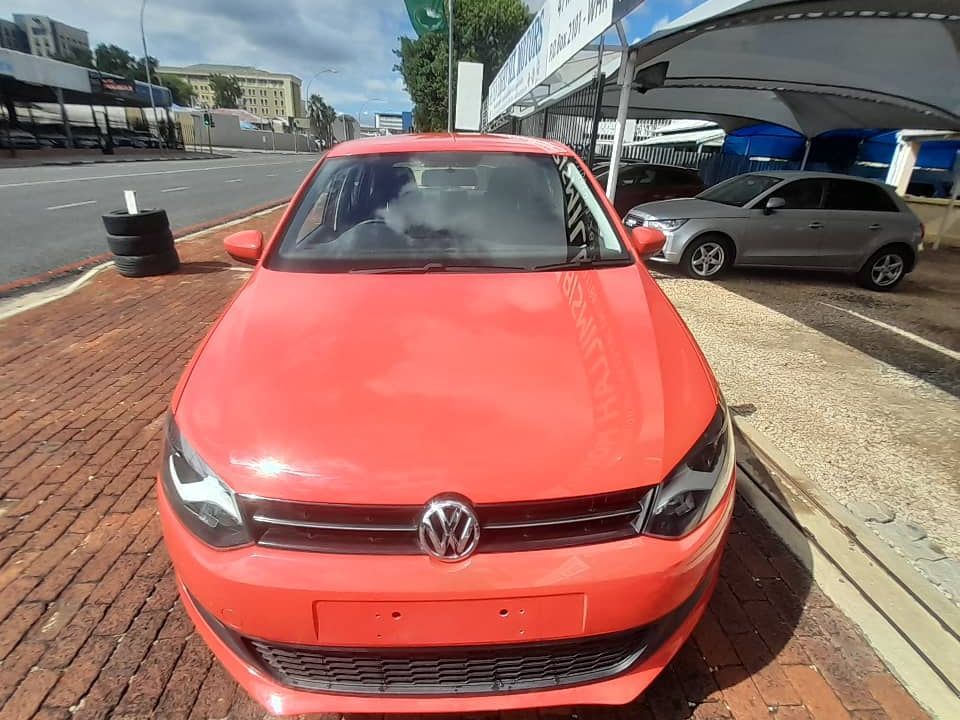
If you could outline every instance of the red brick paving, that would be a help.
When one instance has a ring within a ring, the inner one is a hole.
[[[182,365],[245,275],[232,269],[219,244],[229,229],[180,246],[185,265],[181,274],[133,281],[107,271],[72,296],[0,323],[0,719],[119,718],[262,718],[266,716],[225,673],[193,631],[178,600],[155,514],[153,479],[163,413]],[[510,720],[575,717],[584,720],[775,719],[779,720],[912,719],[928,717],[882,665],[854,626],[812,582],[810,576],[751,509],[740,500],[715,599],[693,637],[643,698],[624,708],[565,708],[501,714]],[[275,213],[249,221],[248,226],[268,230],[279,216]]]

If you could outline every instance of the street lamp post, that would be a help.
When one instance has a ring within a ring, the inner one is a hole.
[[[154,97],[150,65],[150,57],[148,51],[144,28],[144,17],[145,7],[147,0],[142,0],[140,11],[140,24],[141,36],[144,54],[144,60],[149,94],[154,122],[157,127],[160,146],[162,149],[164,144],[162,136],[159,130],[159,124]]]
[[[336,74],[340,71],[335,68],[322,68],[316,72],[308,81],[304,95],[306,100],[309,100],[310,95],[309,94],[310,88],[314,80],[321,74],[327,73]]]
[[[453,0],[448,0],[448,104],[448,132],[453,132],[454,120],[453,75],[453,65],[454,51],[453,47],[454,37],[454,18],[453,13],[454,9]]]
[[[327,73],[335,74],[339,72],[339,69],[326,67],[319,70],[308,80],[303,100],[305,100],[304,107],[309,103],[310,95],[310,88],[313,82],[319,75]],[[296,138],[294,138],[295,142],[296,144]]]
[[[377,97],[365,99],[359,110],[357,114],[358,129],[362,123],[362,116],[368,103],[376,103],[385,102],[384,98]]]

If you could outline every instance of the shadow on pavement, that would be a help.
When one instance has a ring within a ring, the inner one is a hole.
[[[721,566],[720,577],[709,607],[688,641],[643,695],[625,707],[591,706],[540,710],[540,717],[575,718],[579,720],[685,720],[689,718],[729,718],[728,702],[731,691],[734,697],[752,694],[765,714],[767,710],[753,683],[768,691],[770,684],[782,684],[780,699],[803,702],[792,688],[780,665],[810,663],[796,636],[823,633],[822,629],[808,630],[800,628],[817,624],[806,612],[811,607],[828,607],[831,603],[813,583],[808,570],[738,493],[728,545]],[[738,432],[738,465],[744,465],[768,493],[779,494],[763,461],[756,456]],[[532,716],[524,711],[500,713],[500,720],[527,720]],[[810,547],[805,543],[802,549],[804,564],[810,561]],[[738,467],[739,483],[751,482]],[[765,702],[778,695],[760,692]],[[785,508],[782,496],[772,499]]]
[[[715,283],[723,288],[778,312],[854,349],[935,386],[956,397],[960,397],[960,365],[944,353],[869,321],[881,322],[951,349],[960,351],[960,283],[956,279],[960,269],[960,253],[949,248],[937,251],[925,251],[915,271],[906,277],[896,290],[884,294],[860,288],[851,276],[826,272],[761,269],[734,269]],[[677,268],[657,266],[653,269],[670,277],[684,277]]]
[[[178,272],[180,274],[209,274],[228,270],[233,266],[229,263],[220,261],[206,261],[202,262],[192,262],[182,263]]]

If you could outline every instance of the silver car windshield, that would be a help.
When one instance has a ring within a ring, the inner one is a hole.
[[[700,199],[738,207],[742,207],[762,193],[781,182],[782,178],[755,174],[748,174],[735,177],[716,185],[696,196]]]

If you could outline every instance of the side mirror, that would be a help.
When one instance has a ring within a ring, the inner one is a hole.
[[[768,215],[787,206],[786,205],[786,201],[781,197],[769,197],[764,207],[764,214]]]
[[[662,231],[648,227],[641,226],[629,229],[629,235],[630,243],[641,259],[645,259],[650,257],[662,250],[666,240],[664,233]]]
[[[224,247],[226,251],[233,259],[246,264],[256,264],[262,253],[264,237],[261,231],[253,230],[245,230],[228,236],[224,240]]]

